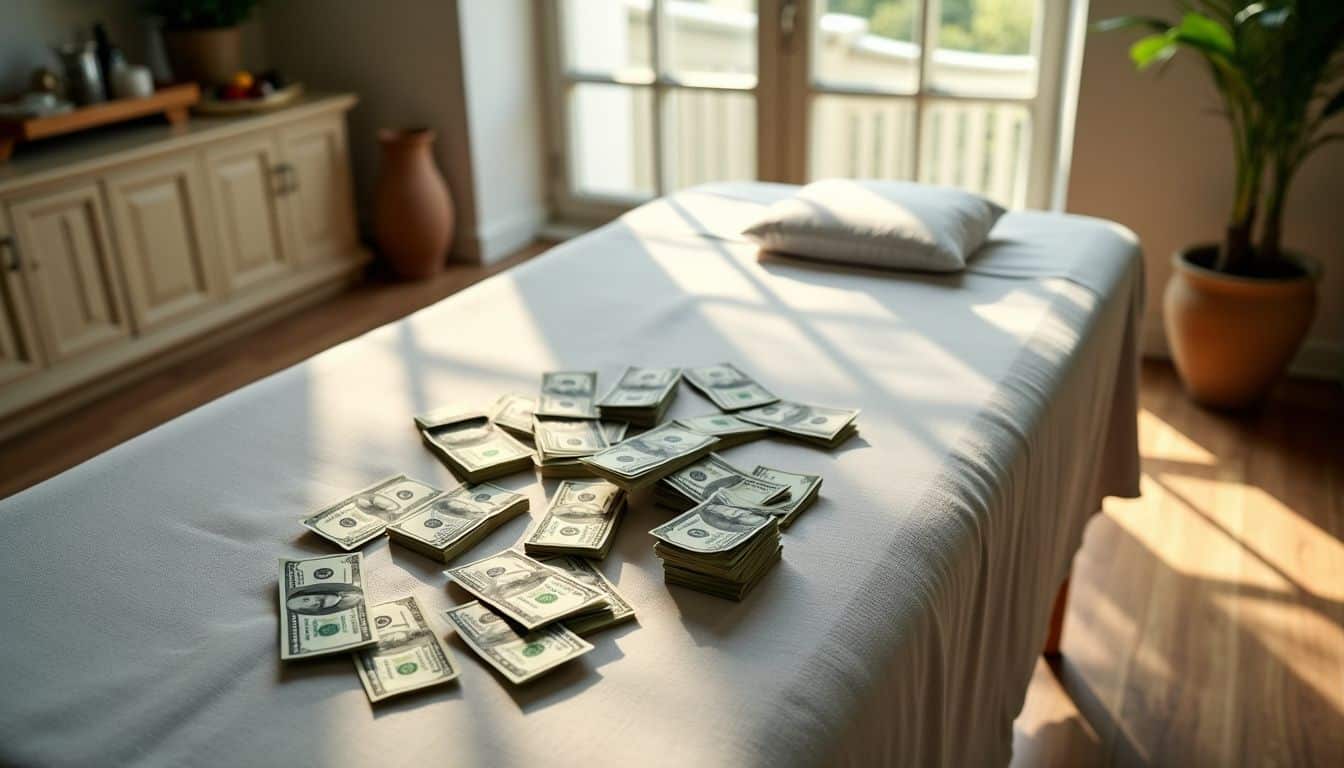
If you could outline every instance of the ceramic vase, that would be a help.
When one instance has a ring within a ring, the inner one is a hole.
[[[399,276],[409,279],[423,279],[442,269],[453,236],[454,210],[448,189],[431,153],[435,133],[427,129],[384,129],[379,132],[381,163],[375,194],[375,233],[381,255]]]

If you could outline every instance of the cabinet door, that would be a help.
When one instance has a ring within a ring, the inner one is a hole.
[[[204,154],[214,223],[218,234],[218,252],[228,286],[236,291],[288,271],[289,264],[282,234],[284,229],[278,191],[281,183],[279,149],[271,134],[260,134],[214,146]]]
[[[41,358],[32,330],[26,292],[20,278],[21,256],[5,224],[3,211],[0,211],[0,271],[0,310],[0,385],[16,380],[38,370],[41,365]]]
[[[291,240],[297,259],[304,264],[339,258],[350,258],[356,254],[356,238],[344,125],[340,116],[327,116],[282,129],[281,136],[283,154],[288,170],[285,203],[289,216]]]
[[[200,171],[193,154],[185,152],[108,176],[105,182],[120,259],[127,282],[128,302],[138,330],[143,332],[209,305],[218,294],[219,276],[214,257],[213,239]]]
[[[125,338],[129,333],[120,286],[97,185],[91,181],[83,185],[13,203],[10,210],[16,241],[21,253],[23,275],[48,361],[54,362]]]

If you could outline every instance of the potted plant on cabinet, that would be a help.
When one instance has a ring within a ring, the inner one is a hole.
[[[1174,255],[1174,273],[1164,294],[1164,324],[1174,363],[1190,395],[1199,402],[1216,407],[1244,407],[1261,399],[1289,364],[1313,320],[1320,267],[1309,256],[1283,250],[1283,210],[1294,174],[1312,153],[1329,142],[1344,140],[1344,132],[1331,132],[1326,124],[1344,109],[1344,3],[1339,0],[1183,0],[1176,5],[1186,11],[1177,21],[1131,16],[1111,18],[1096,25],[1101,29],[1143,28],[1151,32],[1131,45],[1130,56],[1139,71],[1165,63],[1184,49],[1202,58],[1222,99],[1233,137],[1235,180],[1233,203],[1223,242],[1192,246]]]
[[[196,81],[206,86],[224,85],[240,70],[241,48],[240,24],[245,21],[260,0],[149,0],[146,10],[162,19],[165,48],[176,79]]]

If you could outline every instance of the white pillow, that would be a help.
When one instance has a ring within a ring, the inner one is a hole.
[[[865,181],[834,179],[807,184],[791,197],[772,204],[761,219],[742,232],[766,249],[808,258],[882,268],[942,272],[952,272],[964,270],[968,256],[980,247],[1004,209],[991,201],[959,189],[896,181]]]

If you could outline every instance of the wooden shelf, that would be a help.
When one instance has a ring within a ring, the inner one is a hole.
[[[161,113],[174,125],[185,123],[189,117],[189,108],[200,100],[199,86],[193,82],[159,88],[151,97],[118,99],[76,109],[69,112],[47,116],[19,119],[0,119],[0,163],[8,160],[16,144],[79,131],[95,127]]]

